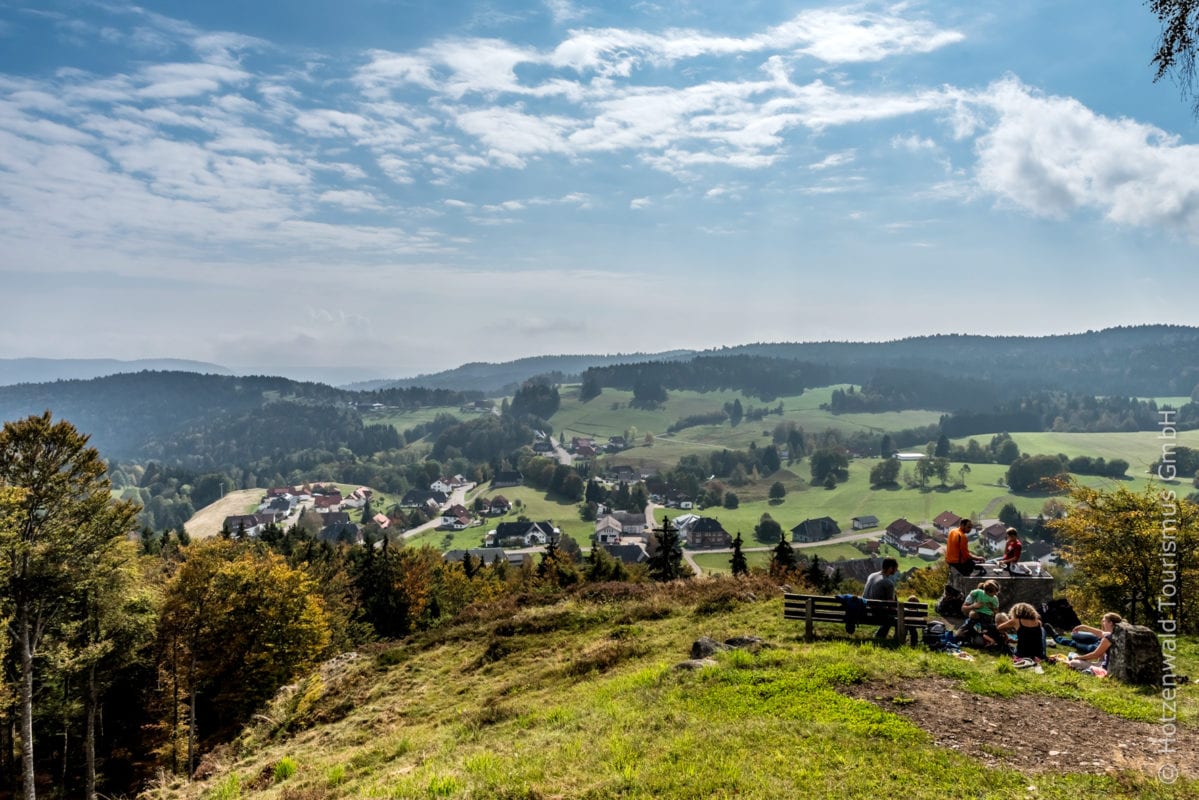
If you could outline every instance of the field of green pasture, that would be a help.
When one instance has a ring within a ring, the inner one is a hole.
[[[863,430],[889,431],[935,424],[942,414],[935,411],[910,411],[873,414],[851,414],[835,415],[818,407],[830,399],[835,386],[810,390],[801,395],[764,402],[735,391],[698,392],[694,391],[670,391],[667,402],[654,410],[629,408],[632,392],[609,389],[586,403],[579,402],[577,387],[563,387],[561,407],[551,420],[556,432],[562,432],[568,440],[571,436],[590,436],[604,440],[613,435],[623,435],[628,428],[636,427],[639,441],[649,431],[658,439],[665,434],[670,425],[685,417],[720,411],[725,404],[739,399],[744,409],[783,406],[783,415],[770,414],[758,421],[744,421],[735,427],[730,424],[699,426],[682,430],[671,437],[681,441],[735,449],[746,448],[752,441],[761,445],[769,442],[770,432],[780,421],[793,422],[810,432],[831,429],[843,431]]]
[[[1035,454],[1065,454],[1070,457],[1081,456],[1102,457],[1108,460],[1121,457],[1130,463],[1129,476],[1142,477],[1152,463],[1161,457],[1163,442],[1199,449],[1199,430],[1180,431],[1174,439],[1161,439],[1156,431],[1089,433],[1062,433],[1054,432],[1016,433],[1010,434],[1022,453]],[[985,446],[992,439],[990,434],[956,440],[964,444],[970,438],[974,438]]]
[[[1001,482],[1007,467],[995,464],[971,464],[962,489],[943,488],[933,480],[926,489],[906,488],[873,489],[869,483],[869,472],[879,459],[860,459],[850,462],[849,479],[832,490],[812,486],[802,479],[808,473],[806,461],[742,487],[727,487],[737,495],[740,502],[737,509],[711,508],[696,512],[719,519],[726,530],[733,534],[740,531],[748,544],[752,541],[752,531],[763,513],[768,513],[788,531],[805,519],[829,516],[836,521],[845,535],[851,534],[851,521],[853,517],[873,515],[880,519],[879,533],[894,519],[904,517],[916,524],[927,523],[943,511],[949,510],[959,515],[994,519],[1004,504],[1011,503],[1024,514],[1036,516],[1051,495],[1042,493],[1012,494]],[[1119,485],[1135,491],[1143,490],[1149,483],[1150,476],[1143,475],[1124,481],[1115,481],[1094,476],[1074,476],[1085,485],[1109,488]],[[776,480],[781,480],[789,491],[781,503],[773,503],[767,498],[768,487]],[[657,514],[659,524],[664,512],[672,517],[688,512],[670,508]],[[962,465],[954,463],[955,475]]]
[[[418,425],[430,422],[439,414],[448,414],[460,420],[470,416],[462,414],[457,406],[447,406],[445,407],[432,407],[422,408],[410,411],[398,411],[394,409],[370,410],[362,412],[362,419],[365,424],[383,424],[392,426],[401,433]]]

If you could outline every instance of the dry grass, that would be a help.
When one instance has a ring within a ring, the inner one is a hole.
[[[185,524],[185,529],[192,539],[208,538],[219,534],[224,520],[228,516],[252,513],[257,507],[266,490],[263,489],[249,489],[230,492],[219,500],[196,512]]]

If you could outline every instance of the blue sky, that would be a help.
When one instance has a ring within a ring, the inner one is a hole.
[[[187,357],[276,372],[339,364],[391,376],[546,353],[658,351],[759,341],[876,340],[939,332],[1043,334],[1149,322],[1196,323],[1199,251],[1199,128],[1173,83],[1151,83],[1157,22],[1141,4],[1027,0],[834,4],[802,2],[479,3],[424,0],[85,2],[0,0],[0,266],[7,303],[0,321],[0,357]]]

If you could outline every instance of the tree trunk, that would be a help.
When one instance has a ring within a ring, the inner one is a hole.
[[[85,800],[96,800],[96,761],[95,756],[96,720],[98,701],[98,694],[95,679],[95,667],[94,662],[89,668],[87,681],[86,696],[85,741],[84,743],[85,759]]]
[[[194,772],[195,767],[194,760],[195,738],[196,715],[195,711],[196,695],[194,685],[189,688],[190,701],[189,706],[188,749],[188,779]]]
[[[36,800],[36,792],[34,762],[33,717],[33,647],[31,625],[28,608],[23,605],[19,610],[20,657],[22,678],[21,685],[21,734],[23,796],[24,800]]]

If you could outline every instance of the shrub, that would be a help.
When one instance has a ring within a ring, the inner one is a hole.
[[[295,775],[297,768],[296,762],[291,757],[284,757],[275,765],[274,772],[274,777],[276,784],[285,781]]]

